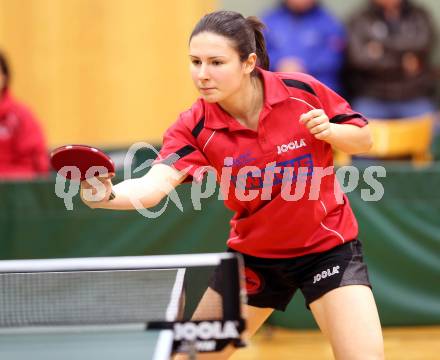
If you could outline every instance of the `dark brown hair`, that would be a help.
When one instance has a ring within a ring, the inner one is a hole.
[[[1,92],[5,91],[9,86],[10,76],[10,72],[8,62],[5,55],[0,51],[0,70],[3,74],[5,78],[5,82],[4,86],[0,91]]]
[[[253,16],[245,18],[239,13],[231,11],[217,11],[206,15],[197,23],[190,36],[190,41],[196,35],[203,32],[211,32],[225,37],[232,41],[239,56],[241,61],[245,61],[251,53],[257,54],[257,65],[262,68],[267,70],[269,67],[269,58],[267,53],[265,41],[262,30],[266,27],[258,18]]]

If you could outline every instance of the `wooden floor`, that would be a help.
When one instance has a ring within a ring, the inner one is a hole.
[[[331,360],[333,359],[331,348],[320,332],[311,330],[289,330],[277,328],[263,328],[252,340],[247,348],[238,351],[232,356],[231,360]],[[383,329],[385,344],[386,360],[440,360],[440,326],[437,327],[415,327],[387,328]]]

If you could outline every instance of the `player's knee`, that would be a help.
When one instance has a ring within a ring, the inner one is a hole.
[[[346,352],[342,354],[338,355],[335,356],[336,360],[383,360],[385,359],[384,350],[378,347],[378,348],[371,349],[360,351],[362,350],[360,350],[355,353],[350,353]]]
[[[364,358],[367,360],[383,360],[385,359],[384,348],[383,339],[382,337],[378,337],[377,341],[370,347],[366,357]]]
[[[378,347],[375,351],[372,351],[372,352],[367,359],[370,360],[384,360],[385,358],[384,350],[382,346],[382,348]]]
[[[225,360],[229,359],[236,350],[237,349],[230,345],[223,350],[219,352],[207,353],[198,353],[197,355],[197,359],[200,360]],[[190,359],[189,355],[182,353],[181,353],[174,355],[173,360],[186,360]]]

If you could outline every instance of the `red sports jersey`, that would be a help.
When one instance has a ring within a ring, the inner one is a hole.
[[[9,92],[5,91],[2,95],[0,92],[0,179],[28,179],[47,174],[49,169],[49,158],[42,129],[39,123],[33,114],[23,105],[15,100]]]
[[[350,124],[362,127],[368,122],[359,114],[354,112],[345,100],[311,76],[299,73],[273,73],[259,69],[264,83],[264,105],[259,117],[258,130],[254,131],[244,127],[215,103],[208,103],[201,98],[173,124],[164,135],[163,146],[157,161],[171,164],[178,170],[189,169],[189,174],[197,180],[201,179],[206,168],[212,166],[217,172],[217,179],[220,183],[222,174],[229,182],[221,181],[225,205],[236,212],[230,223],[231,229],[227,245],[234,250],[257,257],[274,258],[296,257],[311,253],[325,251],[343,243],[355,239],[358,233],[358,226],[346,196],[339,203],[335,194],[332,148],[327,142],[317,140],[299,120],[301,115],[315,108],[323,109],[333,123]],[[304,196],[293,200],[282,195],[282,185],[287,183],[291,186],[291,195],[300,182],[304,184]],[[323,177],[317,194],[314,177],[324,168],[329,168],[330,174]]]

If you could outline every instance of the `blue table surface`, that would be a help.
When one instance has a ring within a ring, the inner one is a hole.
[[[161,343],[162,347],[158,348],[158,342],[161,331],[123,330],[99,331],[81,331],[71,332],[61,330],[57,332],[39,333],[0,334],[0,359],[15,360],[96,360],[114,360],[118,359],[125,360],[137,360],[158,359],[152,355],[159,353],[164,359],[168,359],[171,351],[171,342]],[[167,333],[163,331],[162,336]]]

